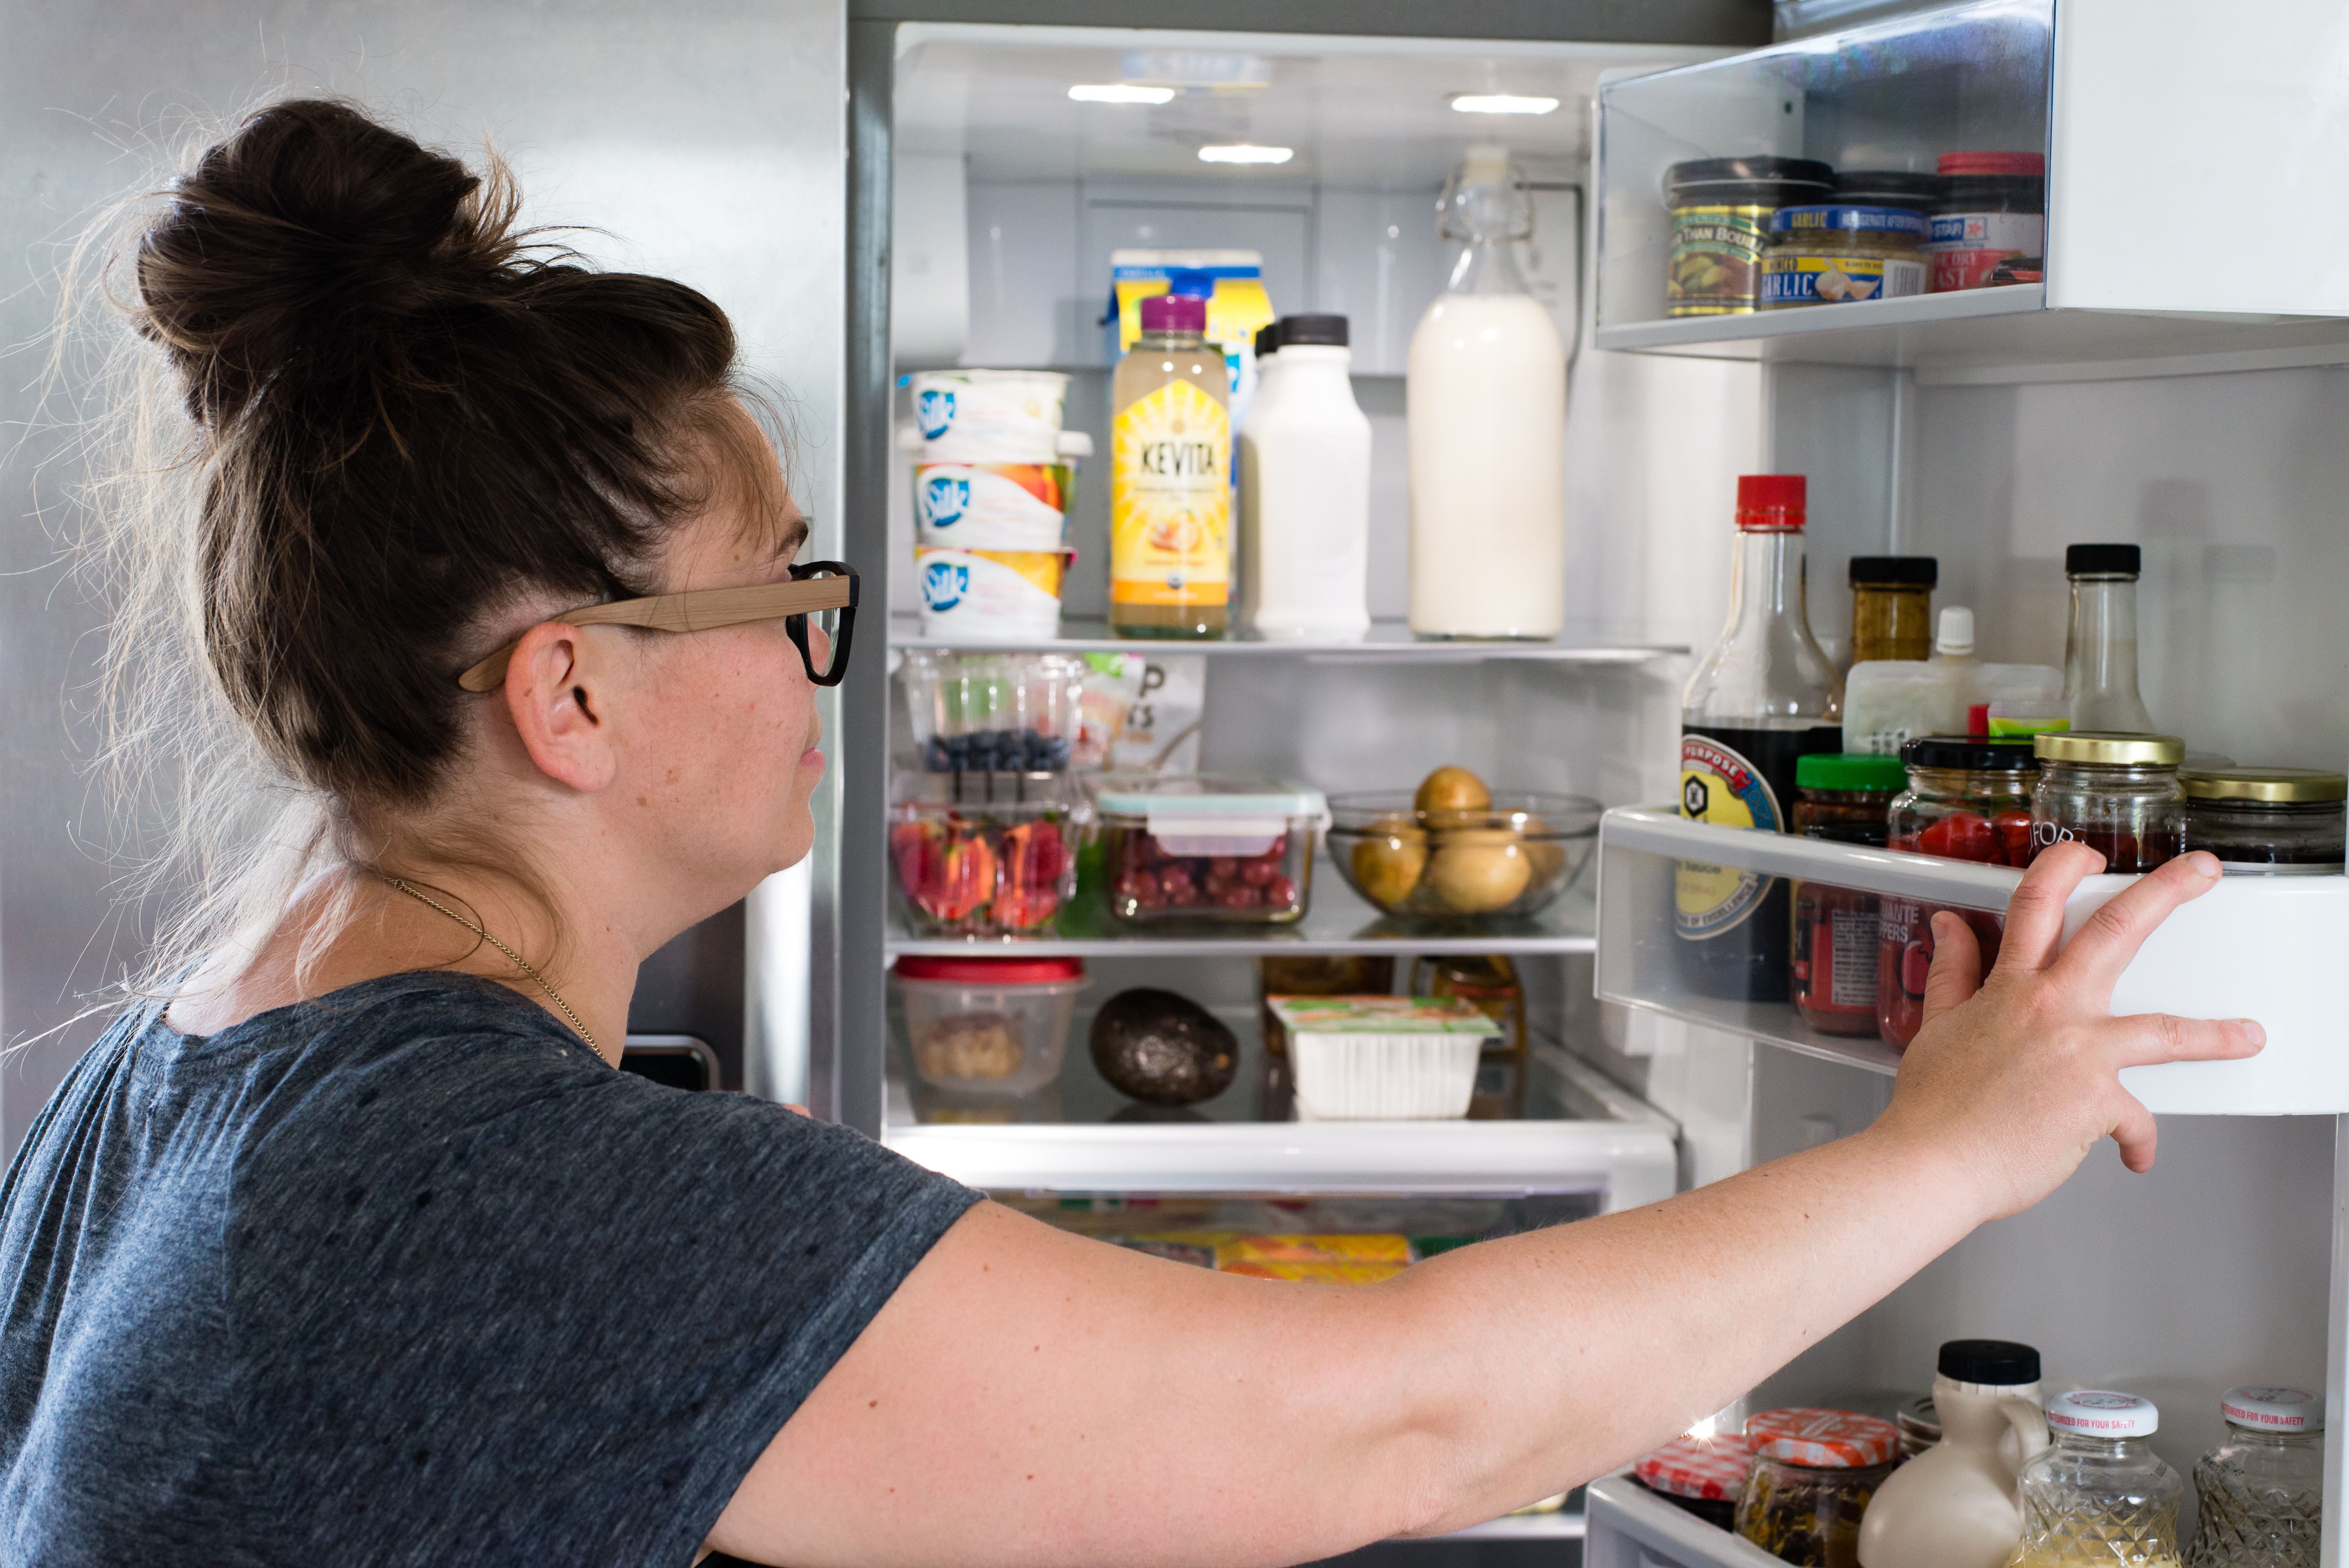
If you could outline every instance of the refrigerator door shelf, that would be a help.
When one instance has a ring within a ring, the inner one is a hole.
[[[1588,1491],[1584,1562],[1586,1568],[1770,1568],[1779,1560],[1750,1542],[1693,1516],[1643,1489],[1624,1471],[1592,1481]]]
[[[2241,1061],[2182,1063],[2125,1069],[2120,1081],[2150,1109],[2160,1114],[2341,1114],[2349,1111],[2349,1020],[2336,987],[2338,934],[2349,921],[2349,877],[2230,877],[2175,913],[2147,938],[2112,993],[2113,1013],[2167,1012],[2192,1017],[2258,1019],[2269,1041],[2260,1056]],[[2012,870],[1775,834],[1718,828],[1683,819],[1667,808],[1609,810],[1600,829],[1597,990],[1601,999],[1649,1009],[1761,1041],[1890,1074],[1898,1069],[1899,1053],[1873,1039],[1831,1037],[1806,1029],[1789,1005],[1723,1001],[1691,994],[1682,983],[1672,919],[1674,866],[1683,860],[1971,909],[2002,913],[2022,873]],[[2134,878],[2099,875],[2084,882],[2066,905],[2065,939]]]

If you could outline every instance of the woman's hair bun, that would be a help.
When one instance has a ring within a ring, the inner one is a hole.
[[[510,232],[516,204],[510,183],[497,177],[484,201],[482,181],[461,165],[332,99],[283,101],[254,112],[169,189],[170,206],[143,233],[137,263],[140,330],[169,348],[185,378],[190,412],[211,427],[234,418],[272,379],[293,371],[331,377],[358,369],[367,355],[370,321],[482,299],[520,247]]]

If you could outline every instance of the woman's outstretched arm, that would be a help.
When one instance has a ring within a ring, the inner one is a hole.
[[[1985,981],[1964,922],[1940,915],[1925,1025],[1905,1058],[1889,1109],[1866,1131],[1636,1211],[1499,1240],[1437,1257],[1375,1287],[1319,1287],[1250,1280],[1184,1266],[1064,1233],[990,1204],[971,1211],[917,1267],[753,1467],[709,1540],[735,1556],[807,1568],[886,1568],[898,1564],[1271,1564],[1315,1560],[1381,1538],[1470,1525],[1601,1473],[1721,1407],[1885,1295],[1978,1224],[2034,1203],[2109,1135],[2132,1170],[2152,1163],[2154,1122],[2115,1078],[2126,1065],[2250,1055],[2262,1039],[2256,1025],[2108,1016],[2110,990],[2148,930],[2217,879],[2216,861],[2190,855],[2139,881],[2060,947],[2064,898],[2099,859],[2068,844],[2042,856],[2013,897],[1999,962]]]

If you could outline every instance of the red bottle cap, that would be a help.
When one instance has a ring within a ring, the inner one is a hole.
[[[1977,150],[1945,153],[1937,159],[1937,171],[1941,175],[2009,175],[2043,176],[2046,168],[2044,154],[2030,152]]]
[[[1176,295],[1171,294],[1143,298],[1140,303],[1139,310],[1142,331],[1154,333],[1204,333],[1206,325],[1207,300],[1195,295]]]
[[[1806,476],[1798,475],[1743,475],[1738,478],[1735,526],[1747,531],[1795,531],[1803,528],[1806,519]]]

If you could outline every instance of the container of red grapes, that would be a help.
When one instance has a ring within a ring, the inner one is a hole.
[[[1096,831],[1101,835],[1109,912],[1118,920],[1133,924],[1202,921],[1257,924],[1292,923],[1303,918],[1309,905],[1316,836],[1327,823],[1328,808],[1322,792],[1281,781],[1186,776],[1103,775],[1092,786]]]
[[[1048,771],[967,770],[898,774],[894,787],[889,826],[890,855],[905,923],[923,935],[1013,936],[1047,934],[1075,889],[1077,837],[1092,809],[1066,774]]]

